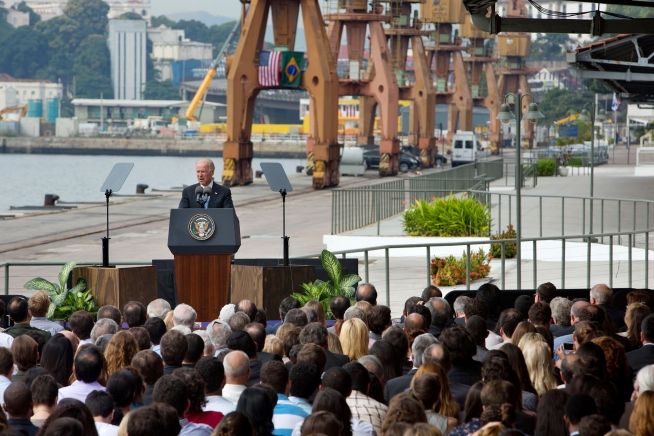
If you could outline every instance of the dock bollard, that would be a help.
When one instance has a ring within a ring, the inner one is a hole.
[[[259,170],[256,170],[255,173],[255,178],[260,179],[263,175],[263,171]]]
[[[139,194],[144,194],[146,189],[150,186],[149,185],[140,183],[136,185],[136,193]]]
[[[60,197],[58,195],[54,194],[45,194],[44,201],[44,207],[51,207],[55,206],[56,201],[58,201]]]
[[[302,173],[303,169],[304,171],[304,166],[296,166],[296,173]]]

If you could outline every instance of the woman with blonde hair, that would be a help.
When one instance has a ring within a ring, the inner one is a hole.
[[[113,335],[106,348],[104,354],[107,364],[107,377],[111,376],[114,373],[130,365],[133,357],[139,350],[136,340],[132,334],[127,331],[120,331]]]
[[[356,360],[361,357],[368,354],[368,346],[369,342],[368,329],[365,323],[360,318],[352,318],[343,323],[339,337],[344,354],[348,356],[352,360]]]
[[[543,337],[537,333],[526,333],[519,342],[518,346],[522,351],[532,384],[535,389],[538,396],[542,396],[546,392],[557,387],[552,360],[552,352],[549,346]]]
[[[634,408],[629,421],[629,430],[636,436],[650,436],[654,434],[654,414],[652,414],[652,410],[654,410],[654,391],[647,391],[641,393],[636,401]]]
[[[414,382],[421,376],[425,374],[432,374],[436,376],[440,383],[439,397],[437,403],[439,407],[432,409],[436,412],[443,416],[458,419],[460,409],[459,404],[455,401],[451,395],[447,375],[443,367],[435,363],[424,363],[416,372],[411,383],[411,388],[414,389]]]

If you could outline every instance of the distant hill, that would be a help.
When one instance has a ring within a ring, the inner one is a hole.
[[[237,19],[221,16],[213,15],[204,11],[194,11],[192,12],[186,12],[167,14],[163,14],[168,18],[175,21],[184,20],[196,20],[202,22],[207,26],[218,25],[228,22],[234,21]],[[306,51],[306,46],[304,32],[303,28],[299,27],[297,34],[296,45],[296,50],[301,51]],[[273,33],[272,26],[269,26],[266,30],[265,41],[273,41]]]
[[[165,16],[172,20],[176,21],[183,20],[196,20],[202,22],[207,26],[218,25],[228,22],[237,20],[235,18],[213,15],[211,13],[204,11],[193,11],[189,12],[183,12],[177,13],[165,14]]]

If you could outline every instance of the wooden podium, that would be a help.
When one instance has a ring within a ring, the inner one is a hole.
[[[129,301],[139,301],[146,304],[157,298],[157,284],[156,271],[153,266],[144,266],[142,267],[78,267],[73,270],[72,279],[74,284],[80,276],[86,280],[88,289],[92,290],[97,306],[112,305],[122,310],[123,305]]]
[[[171,209],[168,242],[169,250],[174,254],[177,297],[177,303],[185,303],[191,305],[197,312],[197,321],[209,321],[217,318],[220,309],[230,301],[231,265],[232,256],[240,247],[240,229],[238,219],[233,209],[194,209]]]

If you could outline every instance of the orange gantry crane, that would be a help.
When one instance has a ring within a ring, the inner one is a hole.
[[[393,68],[384,30],[383,23],[390,19],[383,12],[383,6],[376,2],[368,9],[367,0],[338,0],[336,13],[325,14],[328,24],[327,32],[333,57],[337,59],[344,31],[347,39],[347,59],[349,65],[361,65],[364,58],[368,59],[367,69],[350,68],[350,72],[360,73],[339,79],[338,96],[360,96],[359,135],[359,143],[371,143],[376,109],[379,108],[380,127],[381,131],[379,175],[384,176],[397,175],[399,168],[399,141],[397,137],[399,108],[399,89]],[[367,33],[370,41],[367,54],[365,45]]]
[[[410,100],[409,143],[419,146],[421,167],[433,167],[435,152],[435,139],[434,134],[436,97],[431,77],[427,54],[423,42],[423,36],[427,36],[430,32],[423,30],[423,22],[415,14],[412,18],[412,4],[422,4],[425,0],[383,0],[388,2],[388,13],[391,17],[390,26],[385,31],[390,46],[391,60],[398,84],[400,100]],[[407,73],[409,69],[406,62],[411,48],[413,66],[412,77],[408,77]]]
[[[465,15],[462,0],[442,0],[438,2],[428,2],[422,5],[422,15],[424,20],[434,26],[429,42],[426,48],[429,56],[429,66],[433,65],[435,76],[436,99],[437,103],[448,105],[448,140],[458,130],[472,131],[472,112],[473,102],[468,82],[462,53],[463,49],[460,38],[453,33],[453,25],[462,23]],[[450,80],[450,69],[452,69],[453,76]]]
[[[473,102],[473,107],[479,106],[486,107],[489,112],[488,138],[490,142],[492,150],[496,151],[500,144],[500,122],[497,118],[501,104],[501,98],[498,91],[497,76],[494,65],[499,59],[493,55],[493,47],[488,43],[492,36],[478,29],[473,25],[471,17],[467,16],[459,28],[461,37],[467,39],[469,43],[467,48],[468,57],[465,59]]]
[[[307,91],[310,95],[312,128],[311,140],[307,144],[307,151],[312,155],[314,163],[312,175],[314,188],[319,189],[339,185],[339,147],[337,141],[338,120],[337,116],[339,83],[336,73],[336,62],[331,50],[318,0],[251,0],[241,31],[240,38],[235,52],[230,60],[227,76],[227,137],[223,151],[224,166],[222,181],[227,185],[244,185],[252,183],[252,173],[251,164],[253,153],[251,134],[255,101],[258,93],[263,89],[277,89],[279,85],[263,86],[258,75],[269,12],[272,16],[275,50],[294,50],[300,9],[304,28],[307,49],[305,66],[296,65],[296,69],[301,70],[301,81],[299,88]]]

